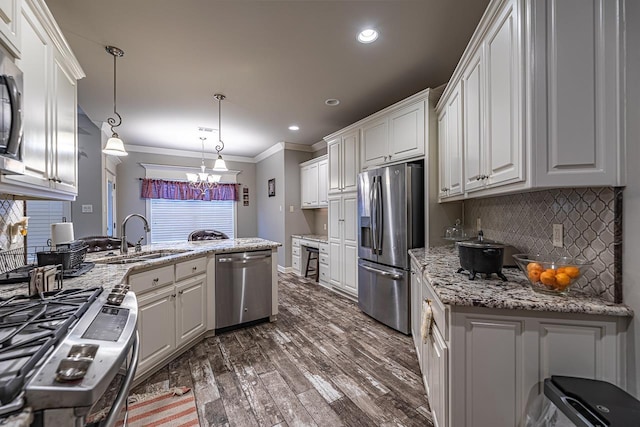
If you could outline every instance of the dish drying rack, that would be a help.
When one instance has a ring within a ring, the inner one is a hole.
[[[67,270],[72,269],[78,266],[84,261],[88,246],[81,241],[74,241],[67,244],[57,246],[55,250],[48,246],[35,246],[28,249],[23,247],[0,252],[0,273],[8,272],[29,264],[37,263],[38,266],[51,265],[61,265],[63,270]]]

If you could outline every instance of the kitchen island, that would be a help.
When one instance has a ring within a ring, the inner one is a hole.
[[[149,375],[153,370],[187,350],[206,335],[213,335],[217,329],[215,307],[216,283],[216,255],[223,254],[251,253],[259,251],[270,251],[270,293],[271,309],[267,316],[271,322],[276,318],[278,312],[277,249],[280,243],[257,238],[241,238],[237,239],[184,242],[169,242],[143,246],[141,252],[130,251],[128,255],[120,255],[118,251],[89,253],[85,261],[95,262],[95,267],[80,277],[64,280],[63,288],[88,288],[102,286],[107,293],[117,284],[128,284],[138,299],[138,327],[140,335],[140,361],[136,377],[138,381]],[[24,283],[13,285],[5,285],[0,288],[0,298],[7,298],[18,295],[27,295],[28,285]]]
[[[440,426],[493,425],[523,425],[526,415],[542,392],[542,380],[552,375],[566,375],[604,380],[624,388],[626,379],[625,336],[633,312],[628,306],[611,302],[572,289],[566,297],[534,293],[521,271],[516,269],[502,269],[508,280],[477,278],[471,281],[467,275],[455,272],[461,266],[454,246],[409,250],[412,263],[412,333],[434,417],[434,424]],[[420,334],[423,319],[427,325],[424,340]]]

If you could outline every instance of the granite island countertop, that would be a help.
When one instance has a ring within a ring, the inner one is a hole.
[[[632,317],[634,311],[628,306],[611,302],[573,290],[565,296],[547,295],[533,291],[527,280],[518,268],[506,268],[502,271],[508,279],[507,283],[495,278],[489,280],[478,277],[472,281],[467,275],[456,272],[460,266],[458,254],[454,246],[413,249],[409,251],[411,259],[418,264],[442,303],[453,306],[466,306],[521,310],[591,314]]]
[[[85,274],[77,278],[64,279],[62,288],[85,288],[102,286],[108,290],[117,284],[122,283],[127,276],[138,271],[172,262],[177,262],[217,253],[226,253],[252,251],[276,248],[282,244],[280,243],[258,238],[240,238],[236,239],[216,240],[208,240],[188,242],[184,241],[160,243],[143,246],[140,254],[165,250],[185,251],[160,258],[146,260],[128,264],[105,264],[99,263],[100,259],[116,257],[120,255],[119,250],[111,252],[104,251],[87,254],[85,261],[96,262],[95,267]],[[18,295],[26,295],[28,291],[28,283],[17,283],[19,284],[0,285],[0,299],[7,298]],[[136,256],[133,248],[129,248],[129,256]]]
[[[290,237],[294,238],[305,239],[307,240],[316,241],[320,243],[328,243],[328,236],[326,235],[314,235],[316,234],[300,235],[295,234]]]

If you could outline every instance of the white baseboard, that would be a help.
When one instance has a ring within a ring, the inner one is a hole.
[[[278,272],[285,273],[291,273],[293,272],[293,268],[291,267],[286,267],[279,265],[278,266]]]

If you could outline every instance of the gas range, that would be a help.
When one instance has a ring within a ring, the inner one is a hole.
[[[29,407],[35,415],[33,425],[42,426],[80,424],[91,408],[105,392],[123,364],[129,365],[121,393],[125,398],[134,376],[137,363],[137,302],[133,292],[127,292],[119,307],[107,303],[108,292],[98,287],[86,289],[66,289],[29,297],[15,297],[0,301],[0,419]],[[115,402],[113,407],[119,406],[123,402]]]

